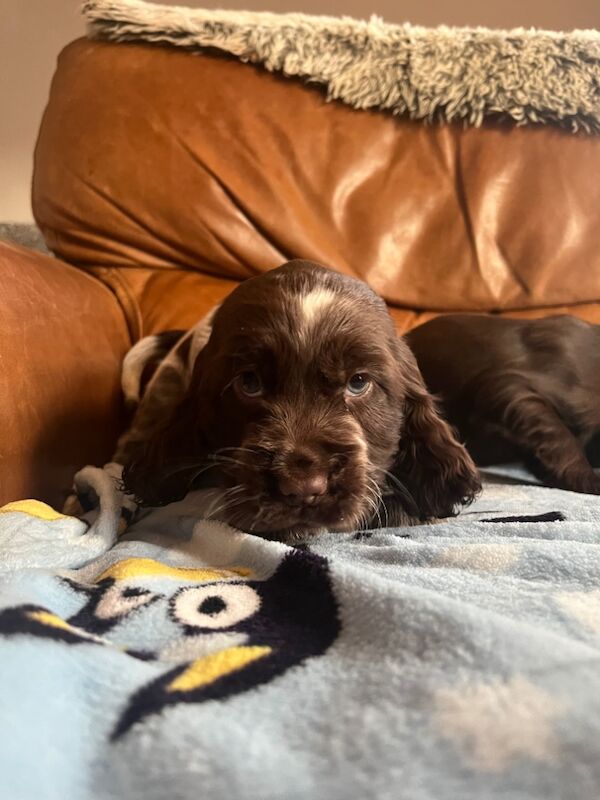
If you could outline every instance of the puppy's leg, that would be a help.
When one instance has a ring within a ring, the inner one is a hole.
[[[516,395],[507,404],[503,413],[503,420],[507,434],[513,443],[534,459],[540,477],[549,481],[558,488],[584,493],[600,494],[600,475],[595,474],[585,455],[583,448],[552,406],[539,395],[530,392]]]

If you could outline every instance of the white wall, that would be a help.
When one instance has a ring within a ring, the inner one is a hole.
[[[0,221],[30,221],[31,214],[29,198],[33,148],[57,54],[66,43],[83,33],[83,25],[78,12],[79,0],[0,0]],[[559,30],[600,27],[600,0],[418,0],[262,0],[222,0],[218,2],[188,0],[188,5],[329,14],[345,14],[357,17],[367,17],[375,13],[392,22],[408,21],[418,24],[482,25],[492,27],[534,26]],[[169,5],[185,4],[185,0],[167,0]]]

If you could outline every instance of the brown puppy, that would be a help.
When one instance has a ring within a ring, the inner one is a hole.
[[[306,261],[295,261],[242,283],[209,318],[185,336],[163,362],[147,388],[129,432],[122,438],[115,460],[125,464],[124,481],[127,490],[151,506],[179,499],[192,487],[217,486],[226,491],[220,518],[239,528],[281,538],[321,529],[346,530],[385,524],[409,524],[453,514],[461,504],[469,502],[480,487],[478,475],[469,455],[437,412],[407,345],[398,337],[384,302],[366,284]],[[127,381],[133,370],[139,378],[141,361],[161,355],[161,338],[137,344],[124,370],[124,383],[135,400],[136,379]],[[136,359],[145,347],[146,359]]]
[[[483,465],[525,459],[538,476],[559,488],[594,494],[600,494],[600,476],[596,476],[583,450],[600,430],[600,327],[566,315],[531,321],[476,315],[449,315],[437,318],[411,331],[406,338],[415,355],[428,388],[442,399],[447,417],[460,433],[478,464]]]

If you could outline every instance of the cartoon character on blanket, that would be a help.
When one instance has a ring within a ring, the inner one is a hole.
[[[197,492],[169,509],[166,517],[155,511],[153,525],[167,535],[171,548],[125,538],[114,546],[132,509],[114,479],[114,464],[110,480],[102,470],[88,467],[76,476],[76,486],[81,497],[95,496],[98,504],[79,520],[59,513],[42,503],[30,500],[10,504],[0,509],[0,541],[4,542],[3,567],[10,565],[13,575],[18,569],[69,567],[53,575],[52,608],[30,601],[0,608],[0,638],[31,637],[61,642],[72,647],[92,645],[112,655],[124,655],[150,665],[149,679],[133,692],[115,720],[110,736],[117,739],[138,722],[172,705],[223,699],[269,681],[308,658],[323,654],[337,637],[339,622],[326,560],[316,555],[273,543],[268,544],[216,522],[199,521],[202,501]]]

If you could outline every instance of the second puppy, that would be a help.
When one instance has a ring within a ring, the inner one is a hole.
[[[523,320],[480,315],[449,315],[439,317],[411,331],[406,338],[415,355],[429,390],[441,397],[448,420],[459,430],[475,460],[481,466],[525,459],[537,476],[556,487],[584,493],[600,494],[600,475],[596,475],[584,451],[600,431],[600,327],[566,315],[536,320]]]

